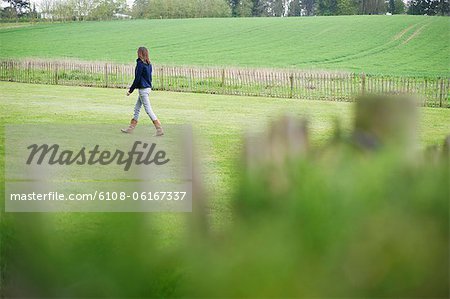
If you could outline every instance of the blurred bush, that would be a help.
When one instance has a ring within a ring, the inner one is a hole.
[[[307,123],[286,117],[274,123],[268,133],[258,138],[247,138],[240,187],[234,199],[234,224],[222,234],[214,234],[192,241],[190,263],[192,270],[187,277],[188,296],[261,297],[316,297],[321,298],[338,297],[347,298],[418,297],[449,298],[449,170],[448,147],[425,154],[419,150],[416,140],[417,111],[412,100],[405,98],[368,96],[359,99],[355,107],[355,124],[352,136],[343,136],[337,124],[334,137],[325,147],[313,148],[308,141]]]

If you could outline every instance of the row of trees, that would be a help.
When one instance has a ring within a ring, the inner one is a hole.
[[[274,17],[291,16],[336,15],[371,14],[383,14],[387,12],[395,14],[409,13],[407,14],[449,15],[449,0],[409,0],[407,8],[402,0],[135,0],[131,9],[127,7],[126,0],[41,0],[38,9],[30,4],[29,0],[2,0],[8,3],[8,7],[2,9],[0,15],[1,19],[11,19],[23,17],[28,18],[35,18],[42,17],[47,19],[66,20],[100,20],[111,19],[126,14],[136,18],[188,18],[211,17],[255,17],[270,16]]]
[[[135,0],[132,9],[132,15],[136,18],[190,18],[213,17],[227,17],[231,16],[231,8],[226,0]]]
[[[241,17],[278,16],[302,16],[325,15],[343,15],[366,14],[383,14],[388,12],[392,14],[401,14],[406,13],[410,14],[445,15],[449,15],[449,0],[409,0],[406,6],[402,0],[231,0],[230,4],[233,16]]]
[[[26,19],[41,18],[57,20],[105,20],[114,18],[116,14],[125,14],[130,13],[130,10],[126,3],[126,0],[41,0],[37,10],[34,4],[31,10],[29,0],[2,0],[8,2],[9,6],[3,9],[0,15],[3,19],[26,18]]]
[[[450,9],[449,0],[441,0],[437,1],[429,0],[411,0],[408,4],[408,14],[420,15],[424,14],[431,15],[450,15]]]

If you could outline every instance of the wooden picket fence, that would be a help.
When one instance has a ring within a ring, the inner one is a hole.
[[[408,77],[377,76],[344,72],[306,71],[283,69],[227,68],[209,67],[191,67],[163,66],[153,65],[153,89],[158,90],[217,94],[240,95],[339,101],[353,101],[358,94],[365,93],[390,94],[405,94],[415,96],[422,106],[439,107],[450,107],[450,78]],[[16,82],[99,87],[126,88],[132,83],[134,76],[134,65],[109,63],[74,61],[34,60],[0,60],[0,80]]]

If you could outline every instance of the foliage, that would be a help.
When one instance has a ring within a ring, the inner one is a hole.
[[[30,1],[28,0],[2,0],[5,2],[9,4],[9,5],[13,10],[15,14],[15,15],[19,17],[25,13],[30,11]]]
[[[233,16],[248,16],[248,11],[244,10],[245,13],[241,13],[238,9],[239,6],[249,7],[249,5],[253,5],[252,16],[296,16],[327,15],[372,14],[383,14],[385,11],[385,7],[384,0],[268,0],[264,1],[260,0],[254,1],[244,0],[242,1],[232,1],[230,2],[233,12]]]
[[[267,2],[263,0],[252,0],[252,16],[257,17],[263,16],[267,16]]]
[[[339,15],[353,15],[357,13],[357,8],[354,1],[352,0],[338,0],[337,3],[337,9],[336,14]]]
[[[215,17],[227,17],[231,15],[231,10],[228,4],[225,0],[200,0],[202,1],[192,0],[136,0],[133,5],[132,13],[135,18],[192,18]]]
[[[253,15],[253,4],[251,0],[242,0],[241,2],[240,0],[235,9],[235,12],[236,16],[245,17],[249,17]]]
[[[299,0],[294,0],[290,2],[289,10],[288,12],[288,16],[302,16],[303,5],[303,1]]]
[[[387,10],[388,12],[393,14],[395,10],[395,0],[389,0],[387,3]]]
[[[119,13],[127,13],[128,8],[125,0],[43,0],[39,2],[38,10],[33,4],[33,9],[27,14],[31,17],[35,18],[40,17],[46,20],[59,21],[94,20],[110,20],[114,18],[114,14]]]
[[[10,5],[3,8],[3,4],[0,8],[0,20],[16,20],[16,21],[20,20],[33,21],[37,19],[40,15],[37,10],[35,4],[31,5],[30,0],[2,0]]]
[[[318,1],[317,8],[317,14],[325,16],[334,15],[337,13],[337,0],[316,0]]]
[[[126,1],[124,0],[98,0],[98,2],[96,6],[92,9],[88,15],[88,19],[95,20],[106,20],[111,19],[113,18],[115,13],[121,13],[125,11],[126,11]]]
[[[404,0],[394,0],[394,9],[393,14],[404,14],[406,12],[405,9],[406,7],[404,2],[402,1]]]
[[[11,7],[4,7],[6,8],[1,8],[0,13],[1,20],[2,19],[10,20],[16,18],[17,18],[17,14],[15,9]]]
[[[412,0],[408,2],[408,11],[407,9],[408,14],[417,15],[431,15],[429,16],[438,15],[450,15],[450,11],[449,0]]]
[[[311,16],[315,15],[316,4],[316,0],[304,0],[303,2],[302,0],[302,5],[305,11],[306,16]]]
[[[386,8],[385,1],[383,0],[362,0],[360,1],[359,12],[361,14],[367,14],[371,15],[376,14],[383,14],[386,12]]]

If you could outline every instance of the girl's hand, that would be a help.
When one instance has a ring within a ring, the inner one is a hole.
[[[126,94],[128,96],[131,94],[128,90]]]

